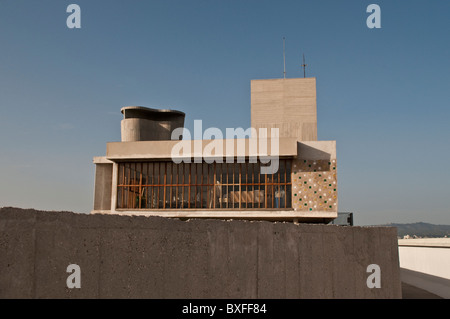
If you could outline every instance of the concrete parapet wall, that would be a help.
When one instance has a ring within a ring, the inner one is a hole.
[[[3,207],[0,211],[0,298],[401,298],[401,287],[399,269],[396,229],[389,227],[345,227],[333,225],[324,225],[239,221],[208,220],[204,219],[184,221],[159,217],[78,214],[67,212],[47,212]],[[81,270],[81,288],[68,289],[65,281],[69,275],[66,271],[68,264],[78,264]],[[378,264],[381,270],[381,288],[368,288],[366,282],[369,275],[366,267],[371,264]]]
[[[450,299],[450,238],[426,238],[422,239],[402,239],[398,241],[399,251],[399,258],[401,270],[401,277],[402,281],[433,293],[443,298]]]

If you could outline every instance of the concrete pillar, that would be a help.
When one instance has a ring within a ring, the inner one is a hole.
[[[111,201],[110,208],[112,213],[116,212],[117,204],[117,195],[118,175],[118,165],[117,163],[113,163],[112,172],[112,190],[110,199]]]
[[[94,210],[111,210],[111,202],[112,180],[112,173],[113,165],[109,163],[96,163],[95,174],[94,199]]]

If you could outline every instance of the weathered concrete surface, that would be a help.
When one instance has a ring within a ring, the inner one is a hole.
[[[91,215],[66,212],[47,212],[14,208],[0,208],[0,298],[401,298],[401,286],[399,268],[396,229],[389,227],[345,227],[333,225],[320,225],[262,222],[207,220],[195,220],[185,221],[155,217],[134,217],[111,215]],[[81,269],[81,288],[67,289],[66,280],[69,275],[66,271],[68,264],[78,264]],[[369,275],[366,271],[368,264],[378,264],[381,269],[381,288],[368,288],[366,282]]]

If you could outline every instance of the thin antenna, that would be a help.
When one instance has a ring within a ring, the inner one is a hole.
[[[283,37],[283,61],[284,69],[283,68],[284,72],[283,70],[284,80],[286,77],[286,71],[285,56],[285,37]]]
[[[301,65],[303,68],[304,78],[306,78],[306,68],[307,64],[305,64],[305,56],[303,53],[303,64]]]

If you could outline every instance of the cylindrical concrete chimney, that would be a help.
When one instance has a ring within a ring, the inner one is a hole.
[[[121,113],[125,116],[121,122],[121,138],[122,142],[135,141],[146,141],[167,140],[171,140],[172,132],[177,128],[184,128],[185,113],[176,110],[164,109],[155,109],[139,106],[129,106],[121,108]]]

